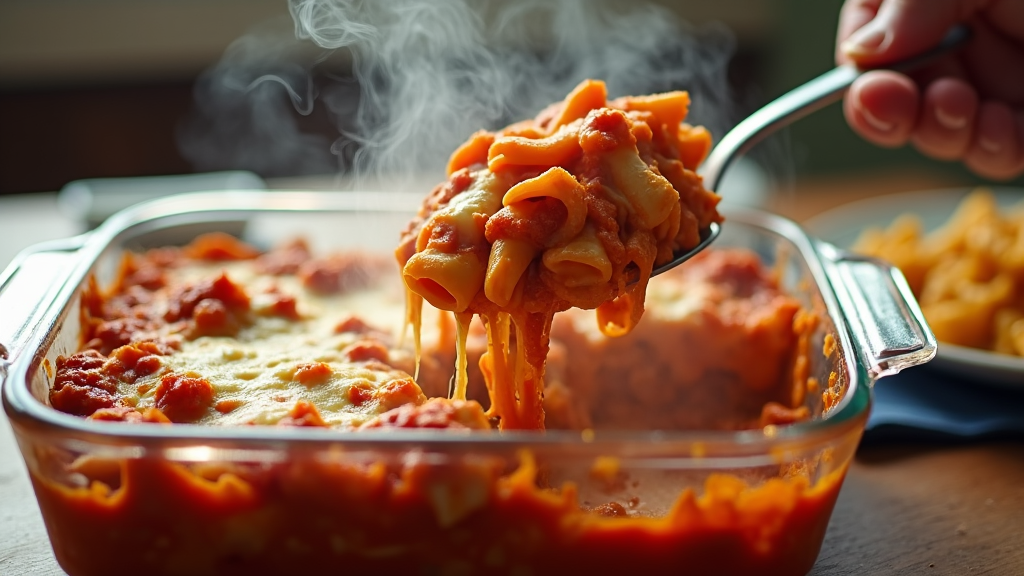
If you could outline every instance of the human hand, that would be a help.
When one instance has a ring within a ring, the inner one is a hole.
[[[866,140],[885,147],[898,147],[910,142],[921,152],[936,159],[960,160],[975,173],[996,180],[1009,179],[1024,173],[1024,0],[847,0],[842,8],[838,32],[836,59],[839,64],[851,62],[863,66],[879,66],[923,51],[937,44],[954,24],[965,22],[972,30],[972,36],[962,50],[946,55],[911,75],[882,70],[867,72],[855,81],[844,100],[844,112],[849,125]]]

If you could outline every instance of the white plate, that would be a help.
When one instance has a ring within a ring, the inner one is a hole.
[[[804,227],[812,235],[843,248],[849,248],[866,228],[876,226],[886,227],[897,217],[906,213],[913,213],[919,216],[926,230],[933,230],[947,221],[961,201],[974,187],[941,190],[909,192],[876,197],[850,203],[825,212],[805,222]],[[1017,357],[949,344],[940,342],[936,358],[927,366],[934,369],[964,377],[967,381],[1015,388],[1024,390],[1024,358]],[[1009,207],[1024,202],[1024,189],[989,187],[1000,206]]]

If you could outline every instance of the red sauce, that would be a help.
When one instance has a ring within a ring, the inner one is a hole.
[[[347,394],[349,401],[356,406],[360,406],[369,401],[375,396],[372,389],[354,385],[349,388]]]
[[[275,293],[273,302],[269,307],[267,311],[267,315],[282,317],[290,320],[297,321],[301,319],[297,309],[297,299],[293,296]]]
[[[131,407],[125,406],[116,406],[114,407],[97,410],[89,416],[90,419],[97,420],[136,423],[155,423],[170,424],[171,420],[166,417],[163,412],[156,408],[148,408],[141,411]]]
[[[376,330],[374,329],[360,318],[355,316],[350,316],[337,324],[334,329],[334,332],[339,334],[349,332],[362,334]]]
[[[361,426],[361,429],[386,428],[446,429],[466,429],[489,430],[490,424],[479,404],[473,401],[464,401],[441,399],[432,399],[421,405],[404,404],[377,417]]]
[[[276,276],[296,274],[303,263],[312,258],[308,245],[303,239],[297,239],[273,249],[257,258],[256,266],[259,272]]]
[[[78,416],[87,416],[98,410],[114,407],[120,404],[119,398],[101,388],[87,385],[67,384],[60,389],[51,391],[50,396],[51,406],[63,412]]]
[[[315,362],[301,364],[296,368],[294,376],[295,380],[306,386],[310,387],[323,383],[329,379],[333,373],[332,369],[328,364],[321,362]]]
[[[251,259],[259,256],[260,252],[251,246],[240,241],[234,237],[224,233],[215,232],[199,236],[183,249],[183,254],[187,257],[199,260],[226,261]]]
[[[305,262],[298,270],[298,275],[304,286],[313,291],[325,294],[338,294],[369,287],[378,279],[383,270],[379,261],[365,257],[356,253],[338,254]]]
[[[87,344],[87,348],[92,348],[104,353],[108,353],[117,348],[137,341],[144,340],[153,335],[153,323],[143,318],[128,317],[100,321],[96,326],[92,334],[92,340]]]
[[[573,485],[546,490],[536,486],[538,471],[527,454],[517,471],[502,473],[503,464],[481,456],[479,461],[436,466],[423,459],[406,459],[404,464],[350,464],[295,456],[290,462],[270,467],[219,466],[209,471],[151,459],[129,460],[120,464],[119,487],[113,490],[98,482],[87,488],[67,488],[33,476],[34,485],[60,564],[75,575],[196,574],[246,575],[320,573],[329,567],[355,574],[457,573],[466,574],[679,574],[756,574],[803,575],[812,568],[846,469],[830,473],[811,486],[804,478],[774,479],[754,488],[731,476],[708,476],[702,495],[685,488],[664,518],[624,517],[622,505],[602,504],[587,510],[579,504]],[[447,492],[450,505],[439,507],[434,487],[447,485],[457,492]],[[305,411],[303,423],[316,420]]]
[[[350,361],[355,362],[363,362],[371,360],[376,360],[383,363],[387,363],[389,359],[389,352],[386,346],[377,340],[369,339],[362,339],[350,345],[343,350],[343,354],[347,356]]]
[[[631,132],[625,116],[622,111],[609,108],[604,108],[592,114],[580,130],[579,139],[580,145],[584,152],[595,154],[613,150],[622,145],[637,145],[637,140]]]
[[[203,301],[210,301],[207,305],[215,303],[217,307],[223,309],[225,316],[228,312],[239,313],[248,311],[250,306],[249,297],[241,287],[233,283],[226,274],[222,274],[215,279],[199,281],[176,289],[168,301],[168,308],[163,317],[164,321],[171,322],[192,318]]]
[[[326,427],[327,425],[319,413],[314,404],[305,400],[299,400],[286,417],[278,421],[277,426],[292,426],[305,427],[309,426],[316,427]]]
[[[504,210],[498,212],[486,221],[485,228],[485,233],[487,240],[492,242],[498,238],[513,238],[527,242],[537,249],[543,248],[545,240],[553,235],[565,222],[567,215],[567,211],[564,204],[550,197],[546,197],[529,203],[516,213]]]
[[[192,422],[202,417],[213,402],[214,392],[212,387],[207,380],[196,375],[186,375],[170,373],[163,376],[156,389],[155,396],[155,404],[172,422]]]
[[[374,396],[381,404],[384,410],[390,410],[394,408],[408,404],[422,404],[425,400],[422,392],[418,385],[410,378],[391,380],[375,390]]]
[[[154,343],[142,342],[137,344],[123,346],[114,350],[109,358],[102,367],[103,372],[116,378],[123,382],[132,383],[139,378],[156,373],[161,368],[162,364],[159,356],[168,352]]]
[[[111,408],[122,403],[116,395],[117,389],[117,380],[102,370],[106,359],[96,351],[88,350],[68,357],[58,356],[56,378],[49,394],[50,403],[56,409],[73,415],[88,416],[97,410]]]

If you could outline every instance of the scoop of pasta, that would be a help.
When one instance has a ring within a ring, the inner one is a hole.
[[[454,399],[465,399],[466,384],[465,338],[473,313],[481,316],[488,333],[488,352],[481,361],[491,401],[489,413],[505,429],[543,429],[543,374],[553,314],[571,307],[596,309],[601,330],[610,337],[627,333],[642,316],[646,286],[653,268],[671,259],[674,252],[698,245],[701,230],[722,219],[715,208],[720,198],[704,188],[695,170],[710,149],[711,137],[705,129],[684,124],[689,104],[688,93],[680,92],[608,100],[604,83],[587,79],[562,101],[545,109],[535,119],[516,123],[496,132],[479,131],[453,153],[448,166],[449,179],[435,188],[405,231],[396,253],[408,291],[409,315],[418,342],[421,301],[456,314],[458,348]]]

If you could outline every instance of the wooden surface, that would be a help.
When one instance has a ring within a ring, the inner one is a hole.
[[[1018,576],[1024,574],[1024,443],[980,443],[966,446],[899,446],[861,450],[844,484],[822,549],[812,575],[820,576],[929,574],[934,575],[959,575],[976,574]]]
[[[817,576],[929,574],[933,575],[1024,575],[1024,443],[981,442],[963,445],[884,446],[860,451],[841,491],[818,562],[811,574]],[[62,574],[53,557],[23,463],[5,415],[0,412],[0,575],[43,575]],[[773,200],[769,207],[801,220],[840,202],[876,193],[942,186],[919,176],[911,180],[883,179],[851,183],[847,188],[834,182],[809,187]],[[0,243],[10,240],[3,233],[0,229]],[[53,227],[68,224],[52,222]]]

